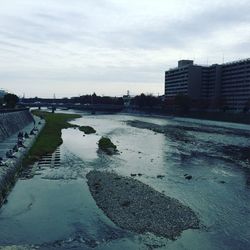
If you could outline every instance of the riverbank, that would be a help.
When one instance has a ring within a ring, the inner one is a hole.
[[[176,112],[164,111],[156,109],[143,109],[131,110],[133,109],[124,111],[125,114],[134,115],[141,115],[150,116],[161,118],[167,118],[171,117],[180,118],[187,118],[205,120],[234,123],[249,124],[250,124],[250,113],[238,113],[216,112],[203,112],[195,111],[197,112],[191,111],[186,113],[180,112]]]
[[[23,167],[22,162],[24,158],[27,154],[29,150],[32,146],[36,140],[37,137],[42,129],[43,129],[45,122],[37,118],[34,118],[36,122],[36,131],[22,142],[24,147],[19,147],[18,152],[14,153],[12,158],[7,159],[0,167],[0,208],[3,202],[4,202],[7,195],[15,183],[18,176],[19,172],[22,168]],[[28,133],[29,135],[29,131],[25,131]]]
[[[76,127],[76,126],[69,123],[68,121],[82,117],[79,115],[73,114],[55,113],[51,113],[43,111],[36,110],[32,112],[33,114],[40,117],[45,120],[46,123],[44,127],[33,146],[31,148],[28,154],[25,158],[23,162],[24,166],[32,163],[39,159],[42,156],[46,154],[53,153],[56,149],[58,146],[62,144],[61,131],[63,129],[72,127]]]
[[[16,109],[0,110],[0,142],[1,142],[10,137],[14,134],[20,131],[34,121],[29,109],[25,108],[23,109]]]
[[[111,220],[121,228],[142,234],[149,232],[159,236],[165,237],[170,239],[174,239],[187,229],[199,229],[199,219],[190,208],[182,204],[178,200],[169,197],[155,190],[149,186],[135,179],[120,176],[114,173],[95,171],[90,171],[87,175],[88,183],[91,193],[97,204]]]

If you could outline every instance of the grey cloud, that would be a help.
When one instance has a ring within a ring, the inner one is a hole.
[[[111,42],[112,46],[125,47],[139,47],[148,49],[158,47],[182,48],[184,49],[190,46],[195,40],[199,40],[213,36],[215,31],[226,31],[232,27],[236,26],[243,23],[250,23],[250,17],[249,13],[250,3],[247,9],[246,5],[236,5],[238,6],[233,5],[217,6],[197,13],[188,18],[182,19],[183,18],[171,20],[167,17],[156,21],[151,25],[140,27],[131,27],[127,29],[119,31],[115,31],[108,33],[103,33],[101,38],[110,37],[106,41],[107,43]]]
[[[198,40],[213,35],[214,31],[228,29],[232,25],[236,25],[243,22],[249,23],[250,19],[249,12],[246,4],[230,5],[211,5],[209,9],[200,12],[185,18],[171,19],[167,16],[159,19],[155,18],[145,24],[137,24],[129,26],[125,28],[118,25],[114,30],[96,30],[92,23],[97,23],[101,24],[103,16],[99,17],[95,15],[95,10],[102,8],[107,11],[107,15],[112,19],[112,14],[122,10],[111,1],[87,1],[88,7],[86,11],[83,3],[82,8],[73,10],[57,10],[50,8],[37,11],[30,16],[26,17],[10,17],[10,24],[12,24],[5,34],[6,38],[21,40],[33,43],[46,43],[51,41],[60,42],[75,41],[82,42],[86,45],[105,46],[111,47],[140,48],[140,47],[148,49],[158,47],[185,48],[196,39]],[[93,6],[94,8],[92,17],[87,11]],[[120,13],[125,17],[130,13]]]
[[[31,19],[20,18],[16,18],[18,19],[14,20],[14,24],[10,30],[1,32],[1,36],[5,35],[4,36],[10,39],[14,39],[26,42],[37,43],[47,43],[50,41],[54,41],[63,42],[67,40],[72,40],[77,39],[77,34],[73,28],[71,29],[65,29],[65,27],[61,26],[54,26],[48,23],[44,23],[30,20]]]
[[[141,82],[146,83],[159,82],[159,80],[163,82],[164,75],[159,73],[159,67],[163,73],[164,71],[164,65],[156,65],[149,66],[138,66],[134,67],[126,65],[118,67],[112,66],[107,67],[103,66],[96,66],[94,71],[92,66],[79,68],[71,67],[60,69],[32,69],[32,70],[25,68],[21,70],[9,69],[4,72],[0,72],[0,78],[9,81],[15,80],[17,75],[20,80],[31,80],[41,82],[45,81],[46,82],[89,82],[93,81],[105,83],[132,82],[140,83]],[[143,77],[147,74],[147,78]]]
[[[235,54],[235,52],[237,52],[238,58],[243,58],[248,57],[249,59],[250,55],[246,52],[249,52],[250,50],[250,36],[248,40],[249,41],[241,41],[238,43],[233,45],[226,51],[225,52],[229,54],[230,53],[231,55],[231,53]]]
[[[14,49],[12,48],[17,49],[26,49],[29,47],[25,46],[11,42],[6,41],[8,42],[0,41],[0,46],[3,47],[1,46],[5,47],[10,48]]]

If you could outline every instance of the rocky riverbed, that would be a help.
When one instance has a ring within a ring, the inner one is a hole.
[[[194,133],[199,134],[206,134],[208,135],[217,134],[218,137],[224,136],[226,139],[226,136],[230,137],[249,138],[250,136],[250,131],[248,130],[217,126],[195,125],[191,126],[178,124],[174,125],[173,124],[163,125],[156,124],[137,120],[127,121],[127,124],[133,127],[150,130],[156,133],[164,134],[167,138],[173,142],[183,143],[193,145],[189,148],[191,157],[197,157],[199,153],[200,149],[210,149],[214,152],[202,152],[203,156],[211,157],[222,158],[234,163],[237,167],[240,163],[241,166],[249,171],[250,169],[250,149],[249,145],[242,145],[236,141],[227,144],[222,143],[220,142],[215,144],[213,139],[212,143],[207,140],[200,141],[202,140],[197,141],[197,139],[194,135]]]
[[[141,234],[148,232],[155,234],[157,236],[162,236],[170,239],[174,239],[187,229],[199,229],[199,219],[190,208],[182,204],[178,200],[169,197],[155,190],[149,186],[135,179],[121,176],[114,173],[95,171],[90,171],[87,175],[88,183],[91,193],[97,204],[113,222],[122,228]]]

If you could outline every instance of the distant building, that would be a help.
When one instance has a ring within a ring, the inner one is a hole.
[[[127,107],[131,106],[130,105],[130,104],[132,97],[131,98],[130,94],[129,90],[128,90],[126,95],[123,95],[124,106]]]
[[[232,111],[242,111],[250,100],[250,59],[247,59],[219,65],[220,64],[216,64],[208,66],[195,65],[192,60],[182,60],[178,62],[178,67],[165,72],[165,98],[168,102],[172,100],[179,94],[188,95],[193,100],[200,104],[203,103],[208,108],[214,109],[223,106]]]

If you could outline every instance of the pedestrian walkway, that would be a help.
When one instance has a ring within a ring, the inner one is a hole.
[[[35,121],[35,123],[31,123],[20,131],[19,131],[8,138],[1,142],[0,143],[0,156],[3,160],[3,162],[5,162],[12,159],[13,161],[14,159],[14,158],[18,156],[18,152],[16,153],[12,154],[15,156],[13,158],[9,159],[7,159],[6,154],[7,151],[12,150],[15,145],[17,145],[18,139],[18,134],[19,132],[23,132],[24,135],[26,131],[29,136],[29,138],[24,138],[24,139],[23,143],[25,147],[29,147],[30,144],[33,140],[38,131],[35,131],[33,135],[30,135],[30,133],[32,130],[32,129],[36,128],[40,130],[41,126],[43,126],[45,122],[45,121],[37,117],[34,117]],[[24,148],[19,148],[19,150],[17,151],[25,151]]]

